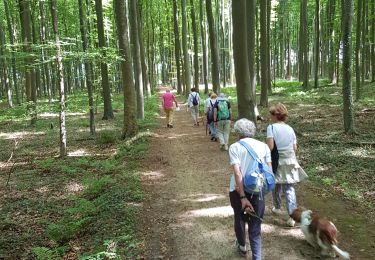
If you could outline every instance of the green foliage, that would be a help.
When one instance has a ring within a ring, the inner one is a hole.
[[[34,247],[32,250],[37,260],[52,260],[61,259],[61,258],[57,250],[53,250],[45,247]]]
[[[100,132],[99,131],[98,139],[98,143],[103,145],[114,144],[116,142],[117,138],[117,137],[114,131],[104,130]]]
[[[86,218],[75,219],[69,218],[65,218],[59,222],[55,224],[52,224],[48,225],[47,230],[47,234],[49,238],[60,244],[64,244],[75,237],[78,233],[84,229],[85,225],[89,222],[90,218],[84,217]]]
[[[102,178],[96,179],[91,177],[84,180],[84,186],[86,187],[84,192],[84,196],[90,199],[96,198],[97,197],[102,193],[104,192],[106,188],[108,188],[110,184],[114,183],[116,181],[110,176],[103,176]]]

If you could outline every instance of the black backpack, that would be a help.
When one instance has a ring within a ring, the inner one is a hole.
[[[207,115],[207,119],[208,123],[210,123],[214,121],[214,108],[215,102],[214,105],[210,99],[210,105],[211,105],[209,109],[208,110]]]
[[[191,94],[193,98],[192,103],[194,106],[197,106],[198,104],[197,94],[198,95],[197,93],[195,96],[192,94]]]

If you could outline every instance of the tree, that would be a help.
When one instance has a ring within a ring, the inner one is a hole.
[[[61,48],[59,32],[58,19],[57,9],[56,4],[56,0],[50,0],[51,15],[53,23],[53,28],[55,36],[56,52],[57,50],[56,56],[58,71],[59,95],[60,93],[60,120],[59,124],[60,128],[60,157],[65,157],[67,154],[67,135],[66,131],[65,112],[65,97],[64,76],[64,72],[63,68]]]
[[[109,84],[108,71],[108,66],[105,60],[106,54],[105,46],[106,47],[104,30],[103,15],[102,0],[95,0],[96,15],[97,19],[98,41],[98,45],[101,50],[102,54],[102,58],[100,63],[101,65],[101,73],[102,81],[101,79],[102,86],[104,106],[103,120],[113,119],[114,118],[112,106],[111,96],[111,92]]]
[[[344,127],[345,133],[350,134],[354,133],[354,123],[353,108],[352,85],[352,41],[351,37],[352,33],[352,29],[353,11],[354,7],[353,0],[342,0],[342,31],[343,53],[343,111]]]
[[[142,70],[140,58],[139,32],[137,12],[137,5],[135,0],[129,0],[129,11],[130,19],[131,41],[133,44],[133,57],[134,67],[135,83],[137,98],[137,118],[144,119],[144,100],[143,85]]]
[[[308,28],[307,5],[307,0],[301,0],[300,13],[300,20],[299,43],[299,64],[300,62],[299,71],[299,77],[303,82],[303,89],[308,91],[309,87],[309,68],[308,53],[309,39]]]
[[[247,26],[255,27],[255,23],[247,24],[246,4],[254,4],[254,1],[240,0],[232,1],[233,36],[233,51],[235,70],[238,105],[238,114],[239,118],[247,118],[256,123],[255,108],[255,100],[251,86],[249,70],[247,36]],[[254,33],[251,40],[254,40]],[[251,65],[255,65],[253,61]],[[255,9],[255,6],[251,7]]]
[[[356,82],[356,100],[359,100],[360,96],[361,84],[361,71],[360,62],[361,42],[361,22],[362,10],[362,0],[357,0],[357,7],[356,36],[355,60]]]
[[[181,94],[182,93],[182,89],[181,84],[182,86],[181,79],[181,61],[180,63],[181,55],[181,50],[179,33],[178,20],[178,15],[177,0],[173,0],[173,11],[174,31],[174,36],[175,56],[176,69],[177,85],[177,93]]]
[[[315,16],[315,60],[314,79],[314,88],[318,88],[319,84],[319,80],[318,75],[319,77],[320,53],[320,24],[319,20],[320,16],[320,2],[321,1],[317,0],[314,2],[316,3]]]
[[[192,27],[193,34],[194,56],[194,87],[197,89],[199,89],[199,72],[198,53],[198,40],[197,29],[195,11],[194,4],[194,0],[190,0],[191,13]]]
[[[267,25],[267,4],[268,0],[264,1],[260,1],[260,52],[261,74],[261,92],[260,105],[266,107],[268,106],[268,98],[269,80],[269,72],[268,55],[267,53],[269,52],[267,40],[268,36]]]
[[[183,50],[184,62],[183,67],[184,67],[183,71],[185,83],[185,95],[187,96],[189,91],[191,87],[190,65],[190,61],[188,52],[187,39],[187,25],[186,4],[186,0],[181,0],[182,20],[182,42]]]
[[[136,98],[134,81],[133,76],[133,72],[132,65],[130,57],[130,52],[128,34],[128,29],[127,14],[126,9],[125,0],[114,0],[114,4],[115,18],[117,27],[117,31],[119,42],[119,51],[122,59],[121,64],[122,79],[123,83],[124,101],[124,118],[122,138],[133,137],[137,132],[136,107]]]
[[[201,34],[201,38],[202,52],[203,60],[202,64],[203,72],[203,80],[205,88],[205,93],[208,93],[208,73],[207,50],[206,33],[206,29],[204,17],[203,6],[203,0],[200,0],[199,4],[200,14]]]
[[[220,76],[219,71],[220,73],[219,64],[219,54],[217,40],[217,35],[215,27],[212,9],[212,4],[210,0],[206,0],[206,11],[208,23],[210,41],[211,53],[212,67],[211,65],[212,70],[211,75],[212,73],[212,80],[213,90],[216,94],[220,92]]]
[[[84,64],[85,67],[86,83],[88,94],[90,121],[90,132],[93,136],[95,133],[95,118],[94,111],[93,90],[93,85],[92,74],[91,72],[92,70],[90,62],[86,60]],[[80,21],[80,26],[82,42],[83,51],[87,53],[89,47],[88,42],[88,37],[86,23],[86,14],[85,9],[83,5],[83,1],[82,0],[78,0],[79,5]]]

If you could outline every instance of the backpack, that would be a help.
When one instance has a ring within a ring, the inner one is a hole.
[[[274,142],[273,142],[274,144],[273,149],[271,151],[272,168],[273,173],[276,174],[278,168],[279,162],[279,155],[277,146],[274,138],[273,137]],[[271,125],[272,127],[272,133],[273,131],[273,125]]]
[[[208,123],[210,123],[214,121],[214,105],[210,99],[210,108],[208,110],[207,115],[207,119]]]
[[[193,98],[192,103],[194,106],[197,106],[198,104],[197,94],[198,95],[197,93],[195,96],[192,94],[191,94]]]
[[[269,168],[267,164],[262,162],[258,157],[252,148],[245,142],[240,140],[239,143],[244,146],[253,159],[253,164],[249,166],[245,173],[243,177],[243,183],[245,192],[252,194],[266,194],[271,191],[275,189],[275,185],[276,183],[275,178],[272,172]]]
[[[219,100],[218,103],[217,107],[218,109],[217,116],[217,120],[228,120],[230,117],[230,115],[227,101],[225,100]]]

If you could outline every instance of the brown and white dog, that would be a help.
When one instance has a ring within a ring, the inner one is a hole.
[[[302,208],[298,208],[293,211],[293,213],[289,216],[297,222],[301,223],[301,229],[307,242],[315,248],[321,248],[321,255],[325,256],[334,257],[336,256],[335,252],[344,259],[350,259],[349,253],[342,250],[337,247],[337,230],[334,224],[330,221],[325,218],[320,218],[316,213],[309,210],[303,210]]]

